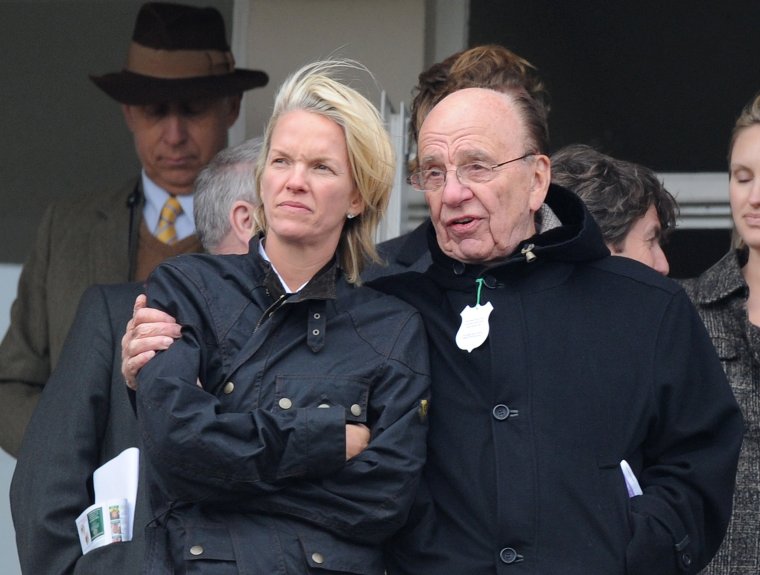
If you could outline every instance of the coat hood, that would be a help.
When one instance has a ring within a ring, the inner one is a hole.
[[[487,266],[491,268],[506,265],[516,265],[532,263],[536,261],[547,260],[566,262],[580,262],[594,260],[611,255],[604,242],[601,231],[582,201],[573,193],[555,184],[551,184],[544,204],[536,215],[538,233],[522,241],[514,252],[499,264]],[[431,271],[440,270],[445,278],[453,268],[455,276],[470,276],[479,274],[486,266],[480,265],[464,264],[444,254],[438,246],[433,225],[428,224],[428,243],[433,259]]]

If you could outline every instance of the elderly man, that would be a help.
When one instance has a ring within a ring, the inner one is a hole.
[[[742,436],[742,418],[702,323],[680,287],[652,270],[623,257],[610,257],[595,223],[577,196],[550,183],[550,159],[543,154],[545,128],[530,97],[519,91],[467,88],[448,95],[427,116],[419,132],[418,169],[409,177],[412,185],[425,193],[432,221],[429,240],[434,264],[424,273],[381,278],[373,286],[406,299],[422,312],[430,340],[433,396],[424,482],[406,528],[388,545],[389,573],[415,575],[521,573],[577,575],[622,573],[635,574],[694,573],[706,564],[719,546],[730,514],[735,469]]]
[[[14,456],[42,388],[58,360],[80,296],[88,285],[142,280],[163,259],[181,253],[202,250],[194,231],[192,197],[193,183],[200,170],[227,142],[227,132],[238,116],[242,92],[267,84],[266,73],[235,68],[222,17],[216,9],[150,2],[139,9],[124,71],[92,78],[95,84],[121,105],[127,127],[131,131],[143,174],[115,188],[99,188],[88,194],[51,205],[45,213],[33,249],[20,278],[17,297],[11,311],[11,324],[0,348],[0,446]]]
[[[420,73],[417,84],[413,90],[414,95],[410,109],[410,137],[416,146],[420,127],[425,117],[435,104],[452,92],[465,87],[476,87],[496,89],[520,88],[536,101],[540,101],[543,113],[549,115],[549,95],[533,64],[501,45],[488,44],[474,47],[451,55]],[[410,232],[383,242],[377,246],[379,254],[385,259],[384,264],[370,264],[361,276],[367,281],[383,276],[410,271],[425,271],[431,262],[425,231],[429,219]]]
[[[59,362],[50,379],[30,422],[22,444],[11,487],[11,503],[20,561],[24,573],[49,575],[71,573],[140,574],[144,555],[144,526],[151,518],[146,491],[141,480],[134,512],[136,529],[133,540],[82,554],[75,519],[93,502],[92,475],[97,468],[138,442],[136,419],[120,373],[120,338],[129,317],[136,294],[143,290],[142,283],[90,287],[84,294]],[[261,142],[249,141],[241,145],[223,150],[201,172],[197,181],[194,206],[197,229],[206,250],[212,253],[246,253],[253,230],[253,211],[255,200],[254,168]]]

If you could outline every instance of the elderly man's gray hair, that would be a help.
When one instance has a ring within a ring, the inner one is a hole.
[[[241,200],[257,205],[255,185],[254,169],[262,144],[262,138],[254,138],[232,147],[226,148],[219,152],[199,174],[195,181],[194,204],[194,216],[197,233],[206,251],[214,253],[217,247],[231,229],[230,212],[234,202]]]

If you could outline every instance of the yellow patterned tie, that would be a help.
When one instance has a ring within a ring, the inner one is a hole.
[[[175,222],[178,216],[182,214],[183,210],[181,205],[175,196],[170,196],[166,201],[162,208],[155,235],[161,242],[171,245],[177,241],[177,235],[175,226]]]

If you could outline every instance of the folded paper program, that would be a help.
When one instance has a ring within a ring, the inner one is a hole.
[[[126,450],[97,469],[93,475],[95,502],[81,513],[76,520],[76,524],[82,548],[83,555],[95,548],[112,543],[129,541],[132,537],[139,470],[139,450],[133,447]]]

